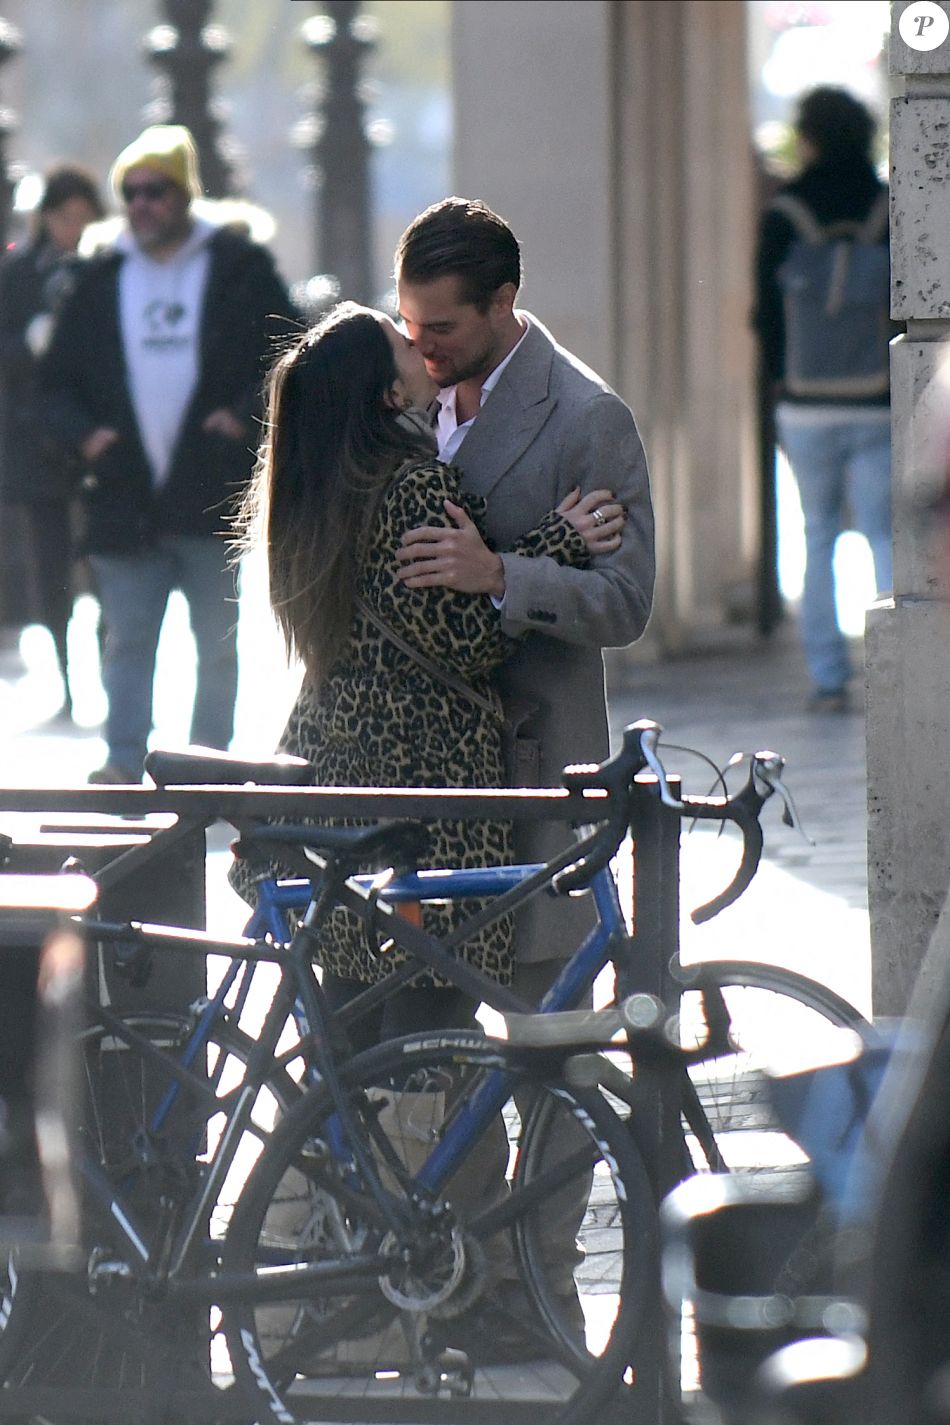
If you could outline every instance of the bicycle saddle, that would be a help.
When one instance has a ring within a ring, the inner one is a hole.
[[[145,769],[158,787],[182,785],[205,785],[242,786],[248,783],[259,786],[309,786],[314,784],[315,774],[312,764],[301,758],[279,755],[267,760],[241,759],[211,748],[191,747],[181,751],[154,750],[145,759]]]

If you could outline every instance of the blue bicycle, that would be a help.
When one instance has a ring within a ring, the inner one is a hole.
[[[600,920],[543,1001],[542,1013],[577,1004],[610,962],[625,970],[635,953],[608,863],[627,830],[635,777],[655,762],[656,729],[635,728],[610,763],[565,774],[571,790],[594,794],[599,822],[549,865],[451,873],[409,870],[388,879],[360,873],[366,864],[424,865],[424,839],[414,823],[340,829],[241,824],[244,839],[301,862],[298,884],[266,888],[253,929],[272,938],[231,945],[149,926],[90,927],[93,938],[115,940],[129,975],[145,974],[148,956],[167,946],[232,955],[233,963],[215,996],[186,1017],[103,1014],[86,1037],[90,1103],[97,1099],[96,1074],[119,1072],[128,1087],[129,1124],[85,1132],[94,1215],[85,1270],[67,1285],[103,1339],[143,1338],[150,1348],[141,1379],[168,1383],[169,1362],[185,1355],[197,1381],[208,1383],[208,1318],[221,1316],[238,1392],[260,1420],[493,1421],[517,1404],[519,1419],[579,1423],[631,1381],[638,1329],[655,1274],[655,1202],[637,1145],[636,1076],[623,1049],[599,1057],[595,1081],[573,1082],[570,1062],[519,1058],[479,1033],[449,1031],[410,1037],[350,1058],[346,1024],[426,966],[505,1013],[532,1008],[453,957],[452,948],[396,912],[399,901],[461,895],[494,896],[456,932],[461,940],[481,918],[502,915],[533,894],[589,888]],[[731,1053],[682,1072],[682,1106],[690,1157],[717,1170],[748,1158],[748,1095],[770,1002],[801,1025],[862,1024],[856,1011],[819,986],[783,971],[739,962],[702,966],[683,980],[683,1035],[704,1041],[710,1015],[732,1027]],[[328,1016],[309,956],[308,933],[336,903],[356,911],[376,940],[390,940],[414,958],[336,1017]],[[779,785],[777,760],[763,758],[737,797],[671,799],[682,815],[735,820],[746,838],[746,853],[734,886],[701,914],[715,913],[751,879],[761,841],[757,813]],[[0,1346],[8,1387],[22,1387],[63,1334],[51,1313],[11,1351],[24,1298],[12,1276]],[[249,1039],[237,1023],[248,1000],[248,969],[261,959],[277,961],[280,981],[260,1033]],[[243,780],[247,769],[184,758],[174,774],[184,783]],[[216,1418],[214,1397],[194,1383],[179,1392],[200,1399],[203,1419]],[[283,917],[292,906],[306,909],[289,946]],[[245,1187],[235,1177],[241,1143],[254,1165]],[[89,1349],[90,1387],[102,1385],[98,1351]],[[646,794],[670,796],[659,768]],[[203,1137],[210,1122],[221,1131],[206,1148]],[[126,1355],[121,1348],[112,1375],[121,1379]]]

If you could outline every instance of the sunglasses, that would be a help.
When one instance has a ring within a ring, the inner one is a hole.
[[[125,204],[129,205],[137,198],[142,198],[150,202],[160,201],[169,193],[174,185],[168,181],[156,181],[131,184],[123,184],[121,188],[121,195]]]

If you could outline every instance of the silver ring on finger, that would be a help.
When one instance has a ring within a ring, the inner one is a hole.
[[[600,508],[596,508],[591,511],[591,516],[594,522],[597,526],[601,526],[607,524],[607,518]]]

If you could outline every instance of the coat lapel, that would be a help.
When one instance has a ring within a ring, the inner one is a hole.
[[[532,443],[554,408],[557,400],[550,394],[550,376],[554,347],[546,332],[532,319],[528,332],[461,444],[453,462],[463,470],[463,487],[470,493],[486,496]]]

